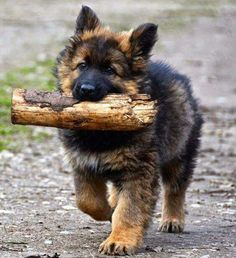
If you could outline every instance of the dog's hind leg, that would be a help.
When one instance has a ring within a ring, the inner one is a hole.
[[[159,231],[170,233],[181,233],[184,229],[185,213],[184,208],[185,198],[185,194],[187,187],[188,187],[192,172],[190,171],[186,171],[186,168],[183,162],[179,160],[175,160],[171,162],[162,167],[161,172],[162,186],[163,190],[162,205],[162,215],[160,224]]]
[[[173,159],[165,164],[161,168],[161,178],[163,189],[162,212],[162,216],[160,225],[159,230],[163,232],[177,233],[184,231],[185,210],[184,212],[185,197],[186,191],[190,183],[195,166],[198,150],[200,143],[200,133],[202,122],[200,115],[195,124],[188,142],[187,143],[186,148],[183,152],[179,157]]]

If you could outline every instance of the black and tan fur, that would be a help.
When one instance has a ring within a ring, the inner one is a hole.
[[[159,230],[165,232],[182,232],[184,228],[184,209],[185,193],[191,178],[199,145],[200,132],[202,120],[197,103],[192,94],[190,83],[187,77],[178,73],[169,66],[160,61],[155,63],[149,60],[151,50],[157,39],[157,26],[149,23],[141,25],[133,31],[117,33],[113,32],[108,28],[102,26],[95,13],[89,7],[83,7],[77,19],[75,34],[70,40],[70,44],[59,54],[56,72],[59,87],[65,95],[72,95],[81,100],[85,99],[93,101],[97,101],[109,93],[125,93],[129,94],[142,93],[149,93],[153,99],[157,99],[159,104],[159,111],[154,124],[141,131],[133,132],[60,130],[60,136],[74,171],[77,205],[80,209],[97,220],[112,220],[112,231],[110,235],[100,246],[99,252],[110,255],[119,254],[132,254],[142,243],[144,232],[150,221],[156,202],[159,190],[159,177],[163,190],[163,200],[162,217]],[[83,95],[81,89],[83,85],[92,87],[92,93]],[[107,181],[112,183],[112,188],[108,197]]]

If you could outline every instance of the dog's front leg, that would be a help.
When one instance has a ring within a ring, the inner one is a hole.
[[[86,213],[96,220],[101,221],[111,220],[110,219],[113,211],[109,205],[108,201],[107,200],[107,188],[106,184],[107,183],[102,180],[96,179],[89,179],[82,175],[78,172],[75,172],[74,177],[75,186],[76,194],[76,202],[79,209],[85,213]]]
[[[112,216],[112,231],[109,237],[100,245],[99,252],[103,254],[116,255],[133,254],[142,242],[144,231],[147,226],[152,214],[153,208],[154,208],[157,196],[157,187],[158,181],[155,174],[154,175],[155,171],[147,171],[147,173],[142,173],[142,177],[137,179],[124,182],[119,186],[119,190],[118,199],[117,205]]]

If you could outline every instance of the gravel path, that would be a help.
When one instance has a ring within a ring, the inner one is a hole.
[[[0,231],[1,238],[0,249],[0,257],[9,258],[25,257],[31,254],[61,254],[61,258],[84,257],[97,257],[97,248],[100,242],[106,237],[110,230],[110,223],[97,223],[80,212],[75,207],[72,180],[70,173],[62,163],[63,153],[60,147],[55,151],[54,146],[58,146],[58,140],[55,135],[50,142],[41,144],[29,143],[23,147],[22,152],[15,155],[5,151],[0,154],[0,168],[1,172],[0,179],[1,184],[0,189],[1,208]],[[235,111],[221,110],[217,111],[205,110],[206,123],[204,127],[204,132],[202,148],[194,180],[188,192],[187,205],[188,210],[186,232],[182,234],[166,234],[157,232],[160,215],[160,209],[158,204],[152,224],[145,239],[144,244],[137,257],[235,257],[236,251],[235,243],[236,235],[236,194],[235,159],[236,133],[235,128],[236,116]]]
[[[187,213],[186,230],[184,234],[164,234],[157,231],[160,214],[160,206],[158,202],[153,222],[145,238],[143,246],[135,257],[199,257],[204,258],[215,257],[236,257],[236,154],[236,109],[235,104],[236,98],[235,81],[235,32],[232,24],[236,22],[236,11],[235,6],[226,6],[220,12],[218,18],[206,18],[196,21],[191,28],[187,28],[183,31],[166,35],[165,39],[161,39],[163,46],[157,56],[163,57],[176,66],[180,71],[187,72],[193,80],[196,93],[201,97],[206,121],[203,130],[202,146],[194,179],[187,196]],[[57,257],[56,252],[61,258],[98,257],[97,250],[98,246],[110,232],[110,223],[98,223],[82,213],[75,208],[73,185],[71,173],[63,162],[63,152],[57,137],[56,130],[50,129],[43,129],[52,135],[51,139],[41,143],[31,142],[22,143],[22,151],[18,153],[13,153],[6,151],[0,152],[0,258],[24,258],[30,255],[39,258]],[[7,24],[1,23],[0,28],[9,42],[0,40],[1,50],[6,49],[0,53],[0,67],[6,69],[27,62],[36,55],[34,43],[38,47],[37,39],[42,32],[51,36],[45,36],[45,45],[40,49],[39,54],[45,50],[47,55],[53,55],[63,40],[62,36],[54,37],[57,32],[67,36],[71,28],[71,14],[75,12],[75,1],[62,2],[58,0],[58,9],[53,8],[56,1],[51,1],[47,7],[47,1],[33,1],[31,7],[37,6],[46,21],[47,13],[51,14],[48,27],[61,15],[63,7],[68,8],[67,25],[59,26],[63,23],[59,19],[56,28],[44,32],[41,25],[37,26],[38,17],[27,4],[21,6],[23,14],[27,10],[36,20],[31,24],[32,18],[25,17],[29,25],[28,30],[22,25],[22,34],[18,34],[20,41],[13,46],[9,46],[21,25],[10,24],[7,11],[0,14],[0,19]],[[17,7],[13,1],[0,1],[1,6],[7,10],[11,10],[11,17],[18,19]],[[32,53],[24,57],[21,52],[26,53],[24,45],[27,37],[32,37]],[[46,48],[48,40],[52,40],[57,43],[54,50]],[[19,55],[10,54],[13,49],[18,49]]]

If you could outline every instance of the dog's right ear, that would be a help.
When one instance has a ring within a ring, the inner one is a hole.
[[[90,7],[86,6],[82,6],[82,8],[77,18],[76,23],[75,33],[77,34],[81,34],[85,31],[89,31],[93,30],[100,25],[100,22],[97,16],[93,10]]]

